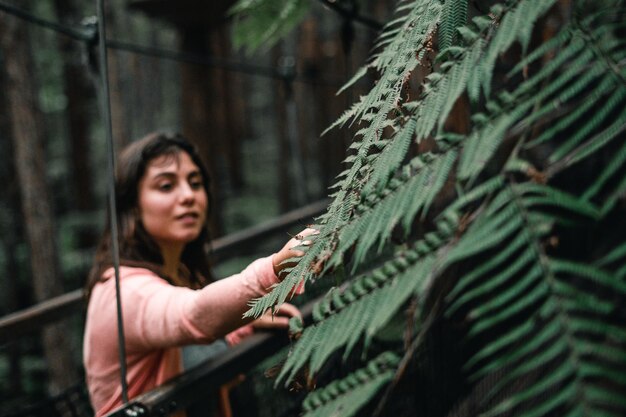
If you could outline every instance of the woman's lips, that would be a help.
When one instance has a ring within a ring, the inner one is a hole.
[[[199,216],[197,213],[184,213],[184,214],[177,216],[176,219],[183,222],[184,223],[194,223],[198,220]]]

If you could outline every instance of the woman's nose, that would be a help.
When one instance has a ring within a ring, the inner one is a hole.
[[[184,204],[187,203],[187,204],[194,201],[195,197],[195,193],[192,187],[188,184],[183,184],[181,187],[181,200]]]

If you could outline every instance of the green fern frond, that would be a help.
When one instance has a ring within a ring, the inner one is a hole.
[[[309,394],[303,402],[304,417],[325,417],[335,415],[349,417],[353,415],[371,400],[380,389],[394,377],[396,365],[401,361],[394,352],[385,352],[371,361],[364,367],[350,374],[341,380],[337,380],[328,385]]]
[[[606,107],[606,102],[612,103],[620,98],[615,96],[623,94],[620,90],[614,92],[612,96],[610,94],[613,89],[613,81],[605,77],[589,94],[586,100],[582,101],[573,111],[558,120],[555,124],[551,126],[536,138],[526,144],[525,148],[529,149],[535,146],[553,139],[557,134],[561,134],[569,128],[575,123],[581,122],[590,113],[597,107],[597,103],[604,103],[602,112],[611,111],[612,104]],[[579,140],[574,141],[579,143]]]
[[[447,296],[452,299],[457,295],[461,293],[463,294],[450,305],[447,311],[448,315],[454,314],[459,307],[474,302],[477,298],[485,296],[500,288],[513,276],[517,275],[523,269],[529,266],[535,259],[535,255],[532,249],[527,247],[518,256],[516,252],[523,244],[527,244],[528,240],[528,236],[521,235],[517,237],[511,245],[507,245],[506,249],[498,254],[491,260],[463,278],[463,284],[455,288],[455,292]],[[527,287],[537,276],[534,274],[528,274],[523,278],[517,281],[511,289],[513,291],[511,295],[522,289]],[[484,283],[478,285],[467,291],[461,291],[476,282],[485,272],[493,270],[496,266],[502,269],[498,272],[494,272],[494,276]],[[488,309],[490,304],[486,303],[481,306],[481,310],[474,310],[472,316],[479,316],[482,310]],[[495,301],[497,302],[507,302],[509,297],[505,293]],[[514,261],[509,265],[505,267],[505,262],[509,262]]]
[[[358,148],[354,164],[350,168],[346,176],[346,184],[353,184],[349,187],[359,190],[360,186],[353,183],[360,178],[367,178],[372,166],[363,163],[371,144],[381,139],[382,130],[386,127],[392,126],[393,122],[388,119],[388,115],[391,110],[401,107],[400,94],[403,86],[420,60],[420,54],[424,53],[427,40],[431,37],[435,29],[441,8],[440,3],[423,0],[411,3],[411,8],[407,18],[402,23],[403,30],[396,31],[393,37],[373,60],[369,66],[383,72],[381,78],[370,92],[365,96],[336,122],[330,128],[342,124],[351,119],[359,119],[367,125],[358,134],[362,145]]]
[[[506,332],[479,350],[466,362],[465,369],[470,372],[469,380],[475,380],[497,370],[507,369],[506,375],[493,385],[482,404],[489,404],[501,391],[513,389],[513,393],[504,401],[491,406],[481,415],[490,416],[512,411],[519,407],[525,407],[524,415],[544,415],[557,407],[566,407],[577,412],[595,410],[589,416],[608,411],[591,397],[611,398],[626,387],[626,378],[611,371],[611,367],[626,365],[626,332],[607,323],[606,317],[613,315],[620,302],[626,299],[626,283],[595,267],[576,262],[551,258],[546,255],[542,242],[550,231],[549,223],[560,216],[553,210],[572,210],[591,219],[596,218],[598,209],[583,202],[570,201],[573,197],[546,186],[529,183],[509,186],[501,191],[481,213],[456,246],[467,257],[467,243],[477,244],[495,231],[493,224],[501,224],[503,214],[516,226],[512,232],[507,234],[508,248],[459,279],[457,286],[448,296],[448,315],[465,311],[472,325],[468,336],[473,337],[507,323]],[[625,249],[620,246],[598,263],[605,265],[618,260]],[[622,411],[606,414],[616,416],[623,412],[626,402],[614,401],[613,406]],[[557,396],[538,397],[538,393],[556,389]],[[616,343],[613,349],[607,351],[605,344],[608,337]],[[536,374],[536,369],[555,368],[544,374]],[[483,252],[494,247],[493,243],[480,246]],[[528,384],[519,387],[519,381],[530,377]],[[617,297],[606,298],[606,294],[617,294]],[[577,277],[577,282],[567,278],[572,275]],[[523,219],[522,223],[514,222],[515,218]],[[527,404],[531,398],[534,405]]]
[[[422,240],[416,242],[413,249],[402,252],[371,272],[355,279],[343,291],[333,290],[315,306],[313,313],[315,324],[305,329],[277,379],[277,383],[286,377],[287,384],[301,367],[310,361],[310,371],[315,372],[331,354],[344,346],[344,358],[364,334],[366,348],[372,338],[397,312],[413,294],[425,294],[435,276],[432,272],[439,249],[446,245],[454,238],[458,225],[459,215],[449,210],[437,220],[437,230],[427,233]]]
[[[600,132],[590,137],[589,140],[579,146],[571,152],[563,155],[558,151],[566,151],[561,149],[557,150],[553,156],[554,160],[560,162],[559,169],[563,169],[585,159],[612,141],[617,138],[623,138],[626,127],[626,111],[622,111],[607,127]],[[592,120],[588,125],[591,129],[595,120]],[[620,100],[620,105],[626,103],[626,100]],[[567,146],[571,146],[571,143],[566,143]],[[621,99],[623,99],[626,95],[625,93]],[[560,161],[556,158],[561,158]],[[581,134],[588,132],[581,132]]]
[[[316,305],[313,313],[315,324],[305,329],[277,379],[277,383],[286,377],[287,384],[298,370],[308,362],[310,363],[310,372],[315,373],[329,356],[344,346],[344,359],[365,333],[367,345],[373,336],[387,323],[410,296],[422,288],[431,271],[437,246],[432,246],[432,237],[427,243],[426,239],[413,250],[400,254],[373,271],[356,279],[342,291],[336,290],[332,291],[320,302]]]
[[[416,126],[416,119],[410,118],[408,122],[391,138],[391,142],[384,148],[378,157],[373,163],[371,171],[372,173],[362,191],[363,195],[368,195],[374,191],[380,192],[383,185],[386,184],[390,177],[402,163],[406,157],[407,152],[413,139]]]
[[[499,244],[516,232],[522,224],[522,220],[519,216],[515,216],[516,208],[509,204],[514,195],[508,187],[498,195],[491,204],[486,212],[477,218],[455,246],[450,251],[447,257],[447,262],[451,264],[487,250]]]
[[[429,157],[429,162],[423,162],[426,156],[418,156],[408,165],[421,166],[417,172],[403,181],[391,181],[384,193],[384,197],[373,207],[359,216],[354,218],[339,232],[339,243],[336,249],[336,253],[343,253],[349,249],[356,243],[354,250],[354,263],[358,265],[367,254],[372,246],[377,242],[382,246],[397,224],[401,224],[405,232],[409,228],[415,217],[420,211],[424,213],[443,186],[457,158],[457,151],[453,148],[441,155]]]
[[[417,115],[418,125],[416,131],[416,135],[418,140],[429,136],[436,125],[443,123],[447,117],[451,108],[464,90],[471,70],[481,55],[485,42],[481,37],[460,58],[453,63],[449,61],[446,66],[442,66],[441,71],[430,74],[427,78],[427,82],[424,86],[424,94],[417,111]]]
[[[533,0],[529,1],[518,1],[511,9],[505,8],[502,14],[492,12],[499,21],[499,27],[486,49],[478,67],[471,81],[481,85],[486,97],[490,97],[491,80],[495,63],[498,56],[509,49],[517,40],[525,51],[529,41],[532,30],[536,21],[546,13],[556,2],[555,0]]]
[[[603,122],[606,115],[623,104],[624,85],[616,85],[612,72],[607,70],[606,56],[611,54],[603,54],[604,60],[595,59],[597,55],[584,40],[584,35],[572,28],[566,27],[552,40],[547,43],[553,49],[562,48],[552,61],[511,93],[491,100],[487,105],[491,110],[471,133],[462,155],[459,172],[460,178],[473,178],[479,174],[499,146],[506,132],[513,126],[529,126],[554,110],[567,105],[571,100],[593,103],[592,97],[614,91],[612,98],[593,110],[598,116],[589,119],[589,115],[579,111],[565,116],[531,143],[536,144],[557,138],[557,134],[570,126],[584,116],[587,123],[585,127],[572,137],[552,156],[553,162],[564,157],[564,153],[578,144],[592,132],[597,125]],[[621,133],[624,122],[621,116],[605,132],[602,136],[593,137],[587,146],[577,148],[576,156],[568,153],[566,166],[585,158]],[[539,54],[531,53],[528,60],[519,65],[515,71],[519,71],[526,65],[538,58]],[[592,89],[588,98],[579,98],[580,92],[589,90],[591,85]],[[609,65],[613,68],[622,56],[621,51],[613,60],[615,65]],[[546,89],[540,85],[551,77],[556,77],[550,81]],[[615,41],[606,40],[606,46],[609,50]],[[543,53],[550,51],[544,46],[540,46],[539,50]],[[506,97],[506,102],[502,102],[501,97]],[[565,63],[568,63],[566,69],[562,70]]]
[[[576,99],[574,110],[563,117],[526,146],[528,148],[549,141],[554,140],[577,124],[582,125],[573,135],[569,135],[568,139],[559,144],[548,160],[555,165],[548,171],[549,175],[566,168],[588,157],[623,134],[626,117],[623,111],[615,115],[616,109],[622,109],[626,103],[626,71],[618,69],[626,54],[625,45],[612,36],[613,25],[604,25],[593,29],[589,28],[589,18],[564,32],[569,36],[560,36],[559,40],[569,40],[578,50],[567,48],[557,57],[556,64],[573,52],[580,54],[584,44],[585,50],[594,54],[590,61],[597,69],[589,69],[583,79],[594,73],[602,76],[600,81],[590,87],[587,83],[573,83],[558,99],[563,106],[567,106],[569,101]],[[623,161],[623,154],[618,152],[614,160],[598,179],[590,187],[585,194],[585,198],[591,198],[601,189],[609,178],[616,172]],[[580,99],[579,93],[584,89],[590,92]],[[624,27],[622,22],[617,28]],[[529,61],[538,57],[534,55]],[[554,41],[551,46],[556,47]]]
[[[599,210],[594,204],[579,198],[553,187],[530,182],[515,186],[517,192],[528,196],[521,201],[525,207],[529,208],[534,207],[549,207],[562,209],[569,212],[574,213],[590,218],[595,219],[599,219]]]
[[[505,180],[503,176],[497,175],[479,184],[468,190],[461,190],[457,199],[447,208],[445,212],[451,212],[460,211],[467,208],[467,206],[477,201],[481,201],[490,195],[498,192],[505,186]]]
[[[439,48],[443,50],[455,44],[456,44],[458,36],[457,30],[466,24],[467,18],[467,10],[468,4],[467,0],[449,0],[444,3],[441,20],[439,27],[439,34],[438,38],[439,42]]]
[[[525,269],[525,276],[509,286],[501,295],[501,299],[509,301],[509,297],[517,293],[517,286],[527,286],[535,279],[537,271],[529,267],[537,264],[535,255],[536,245],[533,241],[542,238],[550,230],[550,226],[555,220],[555,215],[529,216],[522,216],[520,209],[559,207],[593,218],[597,216],[598,210],[593,205],[578,201],[562,192],[548,187],[529,183],[506,188],[494,198],[487,209],[477,218],[464,235],[447,256],[446,263],[453,263],[493,248],[505,241],[509,242],[505,249],[461,278],[456,286],[448,295],[449,307],[448,314],[452,314],[458,309],[473,302],[477,297],[482,297],[507,283],[513,277],[518,277],[520,272]],[[526,228],[524,219],[534,221],[532,228]],[[487,302],[481,309],[488,310],[493,307]],[[482,310],[474,310],[472,314],[481,315]],[[500,269],[498,273],[491,272],[496,268]],[[486,276],[491,277],[484,282]]]
[[[547,109],[552,109],[564,102],[576,92],[580,91],[604,75],[605,71],[600,64],[593,62],[593,52],[584,49],[584,44],[579,41],[573,41],[573,47],[567,52],[559,55],[551,62],[564,61],[570,56],[578,53],[575,59],[567,69],[556,76],[546,88],[539,88],[540,81],[551,75],[555,71],[561,68],[560,65],[547,65],[533,77],[523,83],[510,95],[514,101],[515,105],[499,105],[496,99],[491,102],[492,111],[484,118],[484,122],[471,132],[468,139],[461,157],[459,172],[460,178],[474,178],[479,174],[495,152],[502,141],[507,131],[515,124],[528,126],[544,112],[540,108],[534,113],[529,112],[533,107],[540,106]]]
[[[621,393],[626,386],[626,379],[621,372],[613,372],[614,368],[626,365],[626,332],[607,323],[606,319],[612,315],[619,303],[614,297],[607,299],[602,296],[601,286],[610,286],[622,301],[626,295],[626,287],[622,281],[616,286],[612,276],[588,265],[562,260],[551,259],[547,265],[550,269],[550,294],[538,314],[546,318],[551,315],[557,315],[559,320],[551,320],[545,328],[533,334],[528,333],[524,344],[516,351],[503,356],[509,364],[514,364],[505,377],[494,386],[486,401],[517,380],[562,358],[551,372],[539,382],[513,396],[511,400],[500,404],[486,414],[499,413],[535,396],[537,387],[541,386],[544,390],[559,385],[559,391],[569,392],[561,399],[562,405],[571,404],[573,410],[584,411],[590,415],[621,415],[626,408],[626,401],[619,401]],[[578,285],[566,277],[574,275],[583,280]],[[606,400],[611,398],[612,411],[605,409]],[[589,286],[585,284],[587,280],[599,285]],[[607,345],[608,339],[616,343],[613,347]],[[591,293],[588,288],[595,288]],[[597,402],[600,397],[604,401]]]
[[[372,132],[380,131],[380,124],[387,118],[387,113],[397,106],[402,86],[419,62],[420,54],[424,53],[426,43],[434,32],[441,8],[440,3],[426,0],[411,1],[411,9],[401,21],[401,30],[394,30],[394,36],[382,44],[382,49],[367,66],[376,70],[382,72],[380,79],[368,94],[362,98],[358,104],[350,113],[350,118],[357,119],[370,114],[375,117],[369,125]],[[354,82],[359,78],[353,78],[350,83]],[[361,70],[358,74],[362,74],[367,71]],[[364,136],[375,136],[370,133]],[[387,32],[383,32],[384,37]],[[344,86],[342,90],[348,87]]]
[[[603,104],[600,109],[594,111],[595,115],[576,134],[557,149],[550,158],[553,163],[562,158],[580,143],[581,139],[588,135],[605,121],[606,117],[616,108],[623,107],[626,93],[626,69],[621,69],[619,64],[626,56],[626,45],[611,36],[607,36],[605,26],[601,26],[595,30],[587,29],[583,32],[577,32],[587,46],[594,54],[599,63],[604,66],[607,76],[606,81],[612,81],[609,88],[615,91]],[[587,146],[585,151],[577,158],[582,159],[604,144],[601,140],[592,141],[593,146]],[[624,123],[622,114],[618,118],[618,126]]]
[[[588,280],[596,289],[605,288],[615,292],[618,294],[626,294],[626,283],[616,279],[610,274],[608,274],[594,267],[584,264],[561,260],[556,260],[552,262],[552,269],[557,274],[571,274],[583,279]],[[588,295],[581,293],[584,298],[588,300]]]
[[[385,24],[373,47],[373,51],[379,51],[372,54],[368,64],[360,68],[350,80],[341,87],[337,94],[340,94],[353,85],[367,73],[369,69],[380,70],[384,68],[384,63],[378,62],[381,58],[382,51],[395,41],[397,42],[398,35],[410,25],[408,21],[414,17],[410,10],[416,7],[423,7],[423,5],[415,5],[415,2],[411,0],[400,0],[394,12],[394,18]]]
[[[351,120],[354,119],[355,114],[359,111],[362,104],[365,100],[365,96],[361,96],[358,102],[352,104],[350,108],[342,113],[343,114],[321,133],[321,137],[325,135],[331,130],[337,127],[343,126]]]
[[[499,54],[506,51],[516,39],[525,45],[529,34],[538,18],[544,14],[555,1],[527,0],[514,2],[514,5],[506,8],[496,7],[490,12],[493,18],[473,19],[472,26],[464,27],[465,38],[472,41],[467,47],[450,47],[440,52],[439,60],[451,59],[444,62],[438,72],[430,75],[417,114],[418,119],[417,138],[428,137],[437,124],[441,128],[447,119],[452,108],[460,96],[467,90],[471,98],[476,102],[481,84],[487,93],[486,85],[490,82],[495,60]],[[494,21],[500,21],[501,26],[492,39],[491,31]]]
[[[608,163],[594,182],[585,192],[582,197],[583,199],[590,200],[597,196],[600,191],[605,188],[606,184],[611,180],[619,176],[621,170],[623,171],[626,166],[626,141],[614,154],[614,156],[609,163]],[[607,198],[606,206],[602,209],[605,214],[612,206],[621,193],[623,193],[626,180],[626,175],[622,174],[622,183],[617,186],[611,194]]]
[[[615,263],[622,264],[626,264],[626,243],[616,246],[612,251],[605,255],[594,263],[597,267],[604,268]]]
[[[279,2],[271,0],[240,0],[230,9],[229,14],[235,17],[233,28],[233,43],[236,48],[245,47],[249,54],[261,48],[265,50],[270,48],[302,21],[310,7],[310,2],[302,0],[290,0]]]

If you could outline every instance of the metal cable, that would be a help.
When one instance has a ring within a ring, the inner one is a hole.
[[[335,87],[339,88],[344,84],[345,79],[338,76],[327,76],[321,77],[304,73],[299,74],[290,66],[284,66],[274,67],[254,65],[192,53],[179,51],[175,51],[154,47],[148,47],[126,42],[113,40],[107,40],[107,47],[112,49],[125,51],[142,55],[181,62],[202,65],[250,75],[291,82],[298,82]]]
[[[125,341],[121,297],[119,249],[118,244],[118,224],[115,193],[115,153],[112,135],[112,130],[108,73],[107,49],[104,40],[106,36],[104,5],[104,0],[97,0],[99,43],[98,41],[100,74],[101,80],[101,102],[104,119],[108,151],[108,183],[111,238],[111,250],[115,275],[118,340],[118,345],[120,365],[120,374],[123,404],[128,404],[128,394]]]

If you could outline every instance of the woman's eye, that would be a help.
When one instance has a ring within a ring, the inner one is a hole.
[[[173,187],[174,186],[170,183],[162,183],[158,185],[158,189],[161,191],[168,191],[172,189]]]
[[[202,188],[203,185],[201,181],[191,181],[190,184],[191,188],[195,189],[199,189]]]

